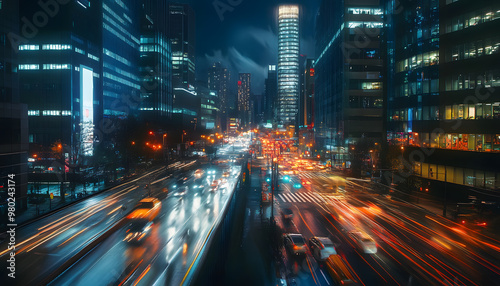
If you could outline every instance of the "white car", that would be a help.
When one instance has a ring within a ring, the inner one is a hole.
[[[350,233],[349,231],[349,236],[353,239],[357,246],[360,250],[367,254],[373,254],[377,253],[377,246],[375,241],[368,235],[359,231],[351,231]]]
[[[336,251],[333,243],[329,238],[325,237],[318,237],[314,236],[316,237],[311,237],[309,240],[309,248],[311,252],[315,259],[319,261],[323,261],[327,259],[330,255],[336,255],[337,253]]]

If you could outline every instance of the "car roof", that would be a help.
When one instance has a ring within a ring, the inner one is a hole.
[[[333,245],[333,242],[327,237],[314,237],[324,245]]]
[[[147,197],[149,198],[145,198],[139,201],[141,202],[139,203],[144,202],[154,202],[158,201],[157,199],[152,197]]]

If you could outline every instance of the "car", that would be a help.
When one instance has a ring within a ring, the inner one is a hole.
[[[176,187],[179,187],[185,184],[188,179],[187,177],[182,177],[178,178],[175,184]]]
[[[210,191],[216,191],[218,188],[219,182],[218,180],[214,180],[210,186]]]
[[[211,169],[206,172],[210,175],[213,175],[217,172],[215,170]]]
[[[125,238],[122,240],[128,243],[139,243],[143,241],[151,231],[153,224],[154,223],[148,220],[139,219],[129,224],[127,229]]]
[[[224,172],[222,176],[225,178],[229,177],[230,176],[230,172],[226,171],[227,172]]]
[[[373,254],[377,253],[377,247],[376,243],[370,236],[365,233],[358,231],[352,231],[348,233],[351,238],[355,243],[358,249],[367,254]]]
[[[327,237],[318,237],[314,236],[309,239],[309,248],[314,258],[319,261],[323,261],[327,259],[330,255],[334,255],[337,254],[336,250],[332,241]]]
[[[325,260],[325,264],[328,272],[334,281],[339,285],[356,285],[357,282],[342,259],[340,255],[331,255]]]
[[[150,221],[151,221],[156,218],[159,213],[161,209],[161,202],[157,199],[152,197],[148,197],[143,199],[135,206],[135,207],[133,211],[127,216],[127,219],[133,220],[137,220],[146,219]]]
[[[281,214],[284,220],[289,220],[293,218],[293,212],[292,210],[288,208],[285,208],[281,210]]]
[[[303,255],[305,255],[306,251],[307,251],[305,238],[300,234],[289,233],[284,235],[284,244],[287,250],[291,253],[296,256]]]
[[[196,170],[194,174],[195,178],[201,178],[205,172],[201,169],[197,169],[199,170]]]

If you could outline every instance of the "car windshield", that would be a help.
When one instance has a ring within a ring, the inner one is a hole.
[[[141,220],[139,221],[135,221],[134,223],[130,224],[130,226],[129,228],[131,232],[142,232],[147,225],[148,223],[148,221]]]
[[[304,240],[302,236],[294,235],[295,236],[291,236],[292,240],[294,243],[295,244],[305,244]]]
[[[154,203],[152,202],[140,202],[137,206],[136,208],[141,208],[150,209],[154,207]]]
[[[364,238],[363,237],[362,242],[367,243],[372,243],[374,242],[370,239],[368,238]]]

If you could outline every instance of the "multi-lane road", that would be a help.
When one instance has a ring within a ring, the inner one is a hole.
[[[229,197],[237,182],[242,169],[241,165],[236,158],[247,152],[248,141],[242,141],[237,144],[224,146],[218,150],[218,160],[205,162],[193,161],[178,162],[167,171],[164,167],[159,167],[146,173],[131,181],[67,207],[46,217],[17,229],[16,238],[16,285],[36,285],[48,283],[55,285],[178,285],[183,282],[200,251],[209,233],[225,207]],[[150,232],[141,243],[129,243],[124,241],[130,222],[123,219],[141,199],[149,196],[160,198],[162,204],[161,211],[154,221]],[[66,268],[68,260],[83,251],[97,239],[101,238],[104,234],[105,238],[83,256]],[[7,259],[7,245],[5,241],[0,246],[2,259]],[[211,186],[216,179],[218,184],[215,189]],[[2,281],[8,278],[3,274]],[[63,273],[61,267],[65,268]]]
[[[350,181],[319,170],[311,171],[303,170],[290,177],[290,182],[280,180],[280,190],[275,192],[275,214],[286,208],[293,210],[293,219],[286,220],[279,216],[279,223],[284,233],[300,233],[307,239],[313,236],[327,236],[334,242],[337,252],[345,262],[359,285],[500,285],[500,242],[477,231],[466,228],[411,204],[378,194],[366,183],[362,186],[356,181]],[[296,259],[284,250],[288,276],[288,280],[299,285],[335,285],[323,263],[315,260],[309,250],[306,256]],[[352,234],[359,231],[370,236],[377,243],[377,252],[373,254],[364,253]],[[339,192],[335,192],[330,188],[324,187],[334,185],[341,181],[345,182]],[[255,163],[266,166],[264,159]]]

